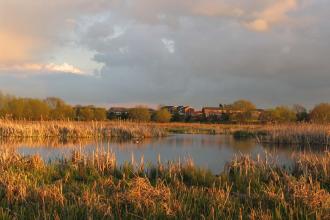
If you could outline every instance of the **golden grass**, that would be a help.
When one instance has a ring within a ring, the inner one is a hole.
[[[215,124],[193,123],[157,123],[156,126],[167,130],[174,133],[196,134],[232,134],[236,131],[245,130],[252,131],[261,129],[265,126],[261,125],[250,125],[228,124]]]
[[[54,162],[46,165],[38,156],[24,157],[7,152],[0,152],[0,219],[7,219],[104,219],[277,219],[330,219],[330,183],[329,179],[330,155],[327,151],[323,155],[305,154],[297,154],[293,156],[295,160],[292,169],[285,169],[274,164],[272,158],[254,160],[245,155],[238,157],[226,165],[225,171],[218,175],[214,175],[207,171],[194,166],[193,161],[189,160],[183,163],[159,163],[154,166],[148,166],[144,163],[117,165],[115,155],[111,152],[96,152],[92,155],[84,155],[76,150],[70,160]]]
[[[83,139],[102,139],[106,138],[133,139],[137,139],[166,136],[168,133],[201,134],[234,134],[235,137],[255,137],[260,143],[268,143],[282,145],[295,145],[319,147],[327,147],[330,143],[330,125],[308,124],[310,123],[271,125],[234,125],[212,124],[188,123],[139,123],[128,121],[83,122],[59,121],[45,121],[37,122],[0,120],[0,141],[6,139],[13,140],[17,139],[30,138],[35,142],[48,141],[58,137],[58,142],[69,141],[77,144]]]
[[[321,146],[319,145],[328,146],[330,143],[330,125],[311,124],[305,123],[300,124],[276,125],[269,126],[269,125],[262,128],[261,133],[257,134],[258,141],[265,143],[284,144],[289,144],[309,146]]]
[[[84,122],[62,121],[40,121],[36,122],[26,121],[16,121],[0,120],[0,137],[5,138],[14,138],[31,137],[37,139],[45,139],[55,137],[62,139],[79,138],[105,138],[109,137],[128,138],[145,138],[166,136],[166,132],[162,129],[155,126],[139,123],[115,121],[117,122]]]

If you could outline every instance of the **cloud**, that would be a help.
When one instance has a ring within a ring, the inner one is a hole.
[[[239,17],[243,16],[245,12],[243,8],[240,7],[240,5],[234,2],[229,3],[225,1],[221,2],[222,1],[213,1],[207,0],[205,1],[194,1],[190,2],[191,6],[190,6],[192,14],[194,15],[198,15],[214,17]]]
[[[58,65],[56,64],[52,63],[47,65],[44,67],[45,70],[53,72],[60,72],[76,74],[80,75],[84,75],[84,72],[78,68],[66,63],[60,64],[62,65]]]
[[[175,27],[179,26],[183,19],[187,18],[198,19],[216,19],[220,21],[227,20],[240,24],[241,26],[253,31],[262,32],[270,30],[274,25],[283,24],[289,20],[288,13],[296,9],[301,5],[299,0],[269,0],[265,1],[255,0],[248,1],[236,0],[205,0],[201,1],[191,0],[180,1],[180,2],[173,0],[159,0],[155,1],[149,0],[137,0],[135,1],[130,1],[122,4],[118,13],[143,23],[152,24],[163,24],[170,25]]]
[[[165,47],[168,51],[168,52],[172,54],[175,53],[175,42],[173,40],[165,39],[167,38],[162,38],[161,40]]]
[[[25,36],[21,36],[14,33],[6,32],[4,31],[0,32],[0,65],[5,65],[12,63],[24,61],[30,59],[29,55],[30,49],[31,51],[33,47],[36,47],[37,43],[35,40]]]
[[[239,98],[251,99],[262,106],[298,102],[309,105],[322,100],[328,101],[329,88],[330,50],[328,42],[330,35],[329,16],[328,9],[330,5],[329,1],[288,0],[183,0],[137,0],[131,1],[109,0],[59,0],[55,1],[33,0],[0,0],[0,38],[2,38],[0,49],[8,52],[0,54],[0,87],[24,95],[46,95],[59,96],[76,103],[136,103],[216,105],[220,102],[229,102]],[[93,69],[100,69],[98,77],[80,77],[92,73]],[[23,79],[16,75],[29,75]],[[311,4],[302,4],[307,1]]]
[[[142,102],[168,104],[176,104],[211,105],[220,102],[229,102],[235,99],[244,98],[250,99],[262,105],[285,104],[299,102],[311,105],[316,99],[309,100],[305,98],[330,91],[323,82],[330,79],[327,72],[330,68],[329,63],[326,58],[330,56],[329,47],[326,43],[328,24],[309,26],[297,26],[291,25],[292,19],[299,18],[307,14],[292,3],[284,0],[251,1],[250,5],[244,5],[244,1],[233,1],[232,8],[240,8],[240,13],[222,14],[220,8],[214,8],[212,13],[207,14],[208,10],[202,8],[213,8],[203,3],[212,1],[200,1],[200,5],[193,1],[181,1],[176,5],[171,0],[165,1],[152,1],[145,7],[147,1],[137,1],[132,3],[129,11],[134,13],[126,13],[119,11],[96,23],[81,34],[82,43],[95,52],[95,61],[105,65],[101,72],[102,84],[97,87],[107,94],[106,98],[112,102]],[[109,40],[115,26],[125,26],[125,33],[118,38]],[[254,25],[252,29],[245,24],[249,22]],[[259,34],[262,30],[268,34]],[[172,48],[175,53],[169,54]],[[221,1],[226,5],[230,2]],[[308,92],[304,91],[308,87]]]
[[[42,0],[27,0],[23,1],[17,0],[0,0],[0,52],[0,65],[11,64],[21,65],[25,63],[40,63],[51,62],[56,55],[56,50],[60,47],[66,47],[74,45],[81,48],[87,45],[79,45],[80,41],[79,30],[101,24],[108,17],[115,18],[118,23],[123,22],[125,25],[114,24],[104,41],[110,41],[126,33],[126,24],[144,24],[156,26],[165,25],[171,28],[178,28],[186,18],[197,24],[200,19],[217,19],[218,29],[226,19],[255,31],[268,31],[275,25],[287,21],[288,13],[298,7],[298,0],[269,0],[262,3],[258,0],[251,0],[248,5],[245,1],[213,0],[206,0],[202,1],[190,0],[181,1],[171,0],[137,0],[133,1],[103,0],[73,0],[69,1],[59,0],[50,3]],[[171,52],[176,49],[171,46],[167,45]],[[107,32],[108,27],[103,32]]]
[[[287,13],[297,8],[298,4],[297,0],[278,0],[260,12],[256,13],[256,17],[253,21],[249,22],[246,23],[246,26],[252,30],[259,31],[268,31],[272,25],[287,21],[288,20],[287,15]]]
[[[56,64],[52,63],[48,64],[27,63],[26,63],[24,64],[20,64],[9,66],[0,66],[0,71],[3,71],[15,73],[31,74],[56,73],[66,73],[80,75],[87,75],[82,70],[77,67],[74,66],[67,63],[60,64]]]
[[[56,55],[56,49],[72,45],[76,39],[74,33],[78,20],[85,16],[95,15],[101,13],[112,5],[112,1],[96,0],[97,1],[83,0],[57,0],[53,2],[49,2],[42,0],[27,0],[23,1],[17,0],[0,0],[0,52],[0,66],[22,66],[26,63],[41,63],[50,62]]]
[[[261,32],[268,31],[270,27],[269,28],[269,24],[266,20],[262,19],[257,19],[253,21],[246,24],[246,26],[252,30],[258,31]]]

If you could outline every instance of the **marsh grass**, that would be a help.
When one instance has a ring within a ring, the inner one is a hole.
[[[155,126],[139,123],[117,121],[113,122],[84,122],[62,121],[39,121],[35,122],[27,121],[18,121],[0,120],[0,138],[24,138],[45,139],[55,137],[59,138],[61,140],[84,138],[107,138],[112,137],[128,139],[135,138],[145,138],[166,136],[168,134],[165,130]]]
[[[320,156],[301,154],[294,155],[295,162],[292,169],[286,169],[276,166],[270,158],[252,160],[249,156],[239,156],[226,165],[224,172],[214,175],[209,171],[195,166],[192,160],[188,159],[184,162],[172,162],[162,163],[160,159],[157,165],[147,165],[143,160],[137,161],[133,157],[131,162],[118,166],[114,154],[110,150],[97,152],[91,155],[85,155],[78,151],[73,152],[70,159],[56,161],[50,164],[46,164],[37,156],[24,157],[8,152],[0,152],[0,219],[7,219],[145,219],[330,219],[330,183],[329,178],[330,156],[328,152]]]
[[[330,144],[330,125],[303,123],[299,124],[247,125],[232,125],[210,124],[188,123],[138,123],[130,121],[85,122],[61,121],[43,121],[37,122],[0,120],[0,141],[9,140],[29,139],[37,143],[42,141],[46,142],[58,138],[58,143],[62,142],[66,143],[71,142],[78,144],[78,142],[84,139],[105,139],[109,138],[119,140],[139,139],[166,136],[170,133],[181,134],[222,134],[231,135],[239,139],[254,138],[257,142],[265,144],[307,147],[321,149],[327,148]]]
[[[254,130],[258,130],[262,128],[264,126],[260,125],[251,125],[229,124],[219,124],[187,123],[161,123],[156,126],[159,127],[163,128],[172,133],[181,134],[213,134],[211,135],[220,134],[233,134],[234,132],[243,130],[245,131]]]
[[[329,146],[330,142],[330,125],[311,124],[307,123],[303,123],[301,124],[277,125],[267,126],[262,128],[262,132],[256,133],[256,137],[259,142],[266,143],[270,143],[280,145],[296,145],[314,147],[321,147],[319,146],[325,147]]]

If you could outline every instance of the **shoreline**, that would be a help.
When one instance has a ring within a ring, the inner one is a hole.
[[[72,140],[84,138],[107,138],[128,139],[126,140],[160,137],[164,137],[170,134],[207,134],[214,135],[219,134],[232,135],[236,138],[252,138],[261,143],[286,144],[317,145],[324,145],[328,146],[330,143],[330,125],[312,124],[305,123],[301,124],[262,125],[243,125],[211,124],[183,123],[150,123],[123,121],[87,122],[63,121],[38,121],[34,122],[24,121],[14,121],[0,120],[0,136],[2,139],[7,138],[32,138],[39,141],[51,138],[59,138],[59,140]]]

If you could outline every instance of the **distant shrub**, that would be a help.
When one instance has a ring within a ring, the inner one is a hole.
[[[265,122],[271,122],[282,123],[295,122],[297,119],[297,115],[295,111],[285,106],[279,106],[274,109],[270,109],[263,112],[260,118],[260,121]]]
[[[315,108],[311,111],[310,116],[311,121],[318,123],[330,123],[330,104],[328,103],[322,103],[318,105],[314,107]]]
[[[157,111],[152,115],[152,119],[153,121],[163,123],[170,122],[172,116],[168,110],[166,109],[161,109]]]
[[[147,122],[151,120],[151,115],[149,109],[144,107],[134,107],[136,108],[129,109],[128,114],[128,118],[134,121]]]

